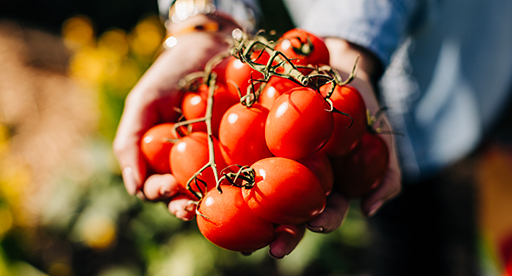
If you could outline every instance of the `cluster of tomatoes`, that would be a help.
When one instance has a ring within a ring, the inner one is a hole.
[[[236,53],[213,67],[213,72],[201,82],[188,87],[181,104],[182,120],[159,124],[147,131],[141,142],[141,148],[154,173],[172,173],[183,188],[181,194],[197,201],[197,222],[199,229],[208,240],[225,249],[244,252],[251,252],[266,246],[273,241],[280,225],[300,225],[312,220],[324,210],[327,196],[334,190],[349,198],[362,197],[375,188],[387,168],[388,158],[387,147],[380,137],[368,131],[366,107],[358,91],[345,83],[341,85],[335,74],[317,69],[329,64],[329,52],[322,40],[301,29],[292,29],[271,45],[247,40],[240,40]]]

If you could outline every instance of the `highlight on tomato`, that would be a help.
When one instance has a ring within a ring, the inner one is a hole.
[[[271,109],[274,103],[279,96],[294,88],[302,87],[301,85],[291,80],[284,78],[276,76],[272,76],[267,83],[266,83],[259,96],[259,103],[268,109]]]
[[[229,108],[224,115],[221,121],[219,129],[219,140],[222,156],[228,165],[235,165],[249,166],[258,160],[273,156],[268,148],[265,141],[265,124],[267,116],[269,112],[266,108],[255,102],[251,107],[238,103]]]
[[[175,140],[178,139],[176,131],[174,129],[174,123],[163,123],[154,126],[147,130],[143,136],[140,143],[141,150],[144,157],[153,172],[160,174],[170,173],[170,159],[169,161],[170,152]]]
[[[264,78],[263,74],[255,70],[249,65],[245,62],[238,58],[234,57],[230,57],[226,67],[224,75],[227,88],[230,93],[238,97],[239,93],[243,96],[247,94],[248,88],[252,82],[254,86],[254,91],[258,90],[261,83],[260,81]],[[270,57],[266,51],[262,50],[259,50],[252,53],[251,57],[251,61],[261,65],[266,65]]]
[[[269,112],[265,127],[265,137],[267,145],[271,152],[276,156],[284,157],[292,159],[298,159],[310,155],[319,150],[325,145],[330,138],[334,128],[334,118],[332,112],[328,111],[330,107],[321,95],[316,91],[310,88],[303,87],[293,89],[282,95],[278,98]]]
[[[197,91],[186,91],[182,103],[181,108],[184,118],[187,120],[199,119],[205,117],[206,113],[209,88],[206,84],[201,84],[197,89]],[[216,84],[213,100],[213,112],[211,120],[212,130],[213,135],[217,136],[221,119],[226,110],[233,105],[239,102],[239,97],[231,94],[223,84]],[[199,122],[192,124],[192,131],[201,131],[206,132],[206,122]]]
[[[283,34],[276,45],[275,50],[283,53],[286,57],[290,59],[293,64],[303,66],[310,65],[320,65],[329,64],[330,55],[327,47],[322,39],[303,29],[296,28],[288,31]]]
[[[192,132],[192,133],[179,139],[172,148],[170,153],[171,173],[173,174],[180,184],[185,193],[188,192],[187,187],[187,182],[203,167],[210,162],[208,139],[208,134],[204,132]],[[208,166],[197,178],[199,182],[196,186],[193,181],[191,188],[196,192],[201,194],[216,187],[217,183],[214,176],[213,169]],[[218,140],[212,136],[214,148],[215,161],[219,175],[222,170],[227,167],[220,151]],[[206,187],[202,184],[205,183]]]

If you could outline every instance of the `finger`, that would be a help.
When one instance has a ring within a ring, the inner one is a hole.
[[[281,259],[292,252],[296,247],[304,235],[305,229],[305,225],[280,225],[275,229],[276,239],[268,246],[270,247],[268,252],[270,256],[276,259]]]
[[[148,200],[159,201],[164,201],[169,199],[178,193],[180,186],[178,182],[173,175],[169,174],[153,174],[145,181],[143,189],[145,195]]]
[[[143,181],[145,180],[147,170],[147,166],[140,150],[140,140],[144,133],[157,119],[153,116],[147,116],[133,100],[133,96],[129,96],[126,101],[125,106],[125,110],[119,124],[113,146],[114,151],[122,171],[122,175],[125,186],[128,192],[133,195],[142,188]]]
[[[178,195],[169,202],[168,208],[171,214],[172,214],[179,219],[186,221],[188,221],[194,218],[196,209],[196,204],[194,204],[191,198],[185,195]]]
[[[401,176],[396,166],[392,166],[387,172],[383,180],[379,186],[372,192],[368,195],[361,199],[361,207],[363,214],[369,217],[373,216],[382,206],[385,202],[398,195],[401,189]]]
[[[328,233],[333,231],[340,227],[344,219],[346,214],[349,207],[349,200],[343,197],[337,193],[333,193],[327,198],[327,202],[325,210],[315,219],[307,223],[307,228],[313,232],[317,232]]]
[[[146,201],[148,200],[145,195],[143,191],[139,190],[137,192],[136,190],[135,196],[141,200],[142,201]]]

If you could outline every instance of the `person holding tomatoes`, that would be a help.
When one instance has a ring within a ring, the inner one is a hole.
[[[512,10],[512,4],[506,1],[452,0],[440,1],[392,0],[376,1],[325,0],[321,1],[285,0],[295,25],[321,37],[329,53],[329,64],[346,78],[352,70],[355,61],[359,56],[355,78],[350,84],[358,90],[370,114],[377,114],[384,106],[388,108],[381,118],[381,137],[390,152],[384,176],[377,187],[360,199],[361,209],[364,215],[375,218],[378,225],[391,230],[386,232],[391,239],[401,235],[393,253],[381,268],[379,275],[418,275],[413,265],[420,265],[424,262],[417,257],[438,253],[443,248],[426,248],[422,254],[403,237],[418,235],[423,238],[430,233],[436,238],[440,237],[436,228],[428,225],[440,212],[428,212],[437,209],[418,205],[433,200],[432,189],[439,176],[474,150],[503,110],[510,91],[510,79],[512,72],[512,39],[505,26],[512,25],[509,15]],[[163,13],[169,12],[167,49],[162,53],[129,94],[114,143],[114,149],[122,170],[126,188],[129,193],[149,200],[166,201],[172,214],[181,219],[188,220],[194,216],[195,208],[189,205],[189,199],[179,195],[179,183],[171,173],[152,174],[143,157],[140,147],[140,139],[147,130],[158,123],[176,120],[177,114],[170,106],[180,106],[182,97],[177,88],[179,81],[189,73],[202,70],[208,59],[230,47],[225,40],[237,27],[251,33],[257,26],[259,11],[256,1],[244,0],[235,1],[179,0],[170,3],[159,3]],[[349,199],[338,192],[332,192],[322,213],[305,225],[310,231],[331,233],[341,225],[349,204]],[[270,245],[269,254],[276,258],[282,258],[291,252],[301,239],[304,229],[300,227],[289,231],[280,231]],[[424,269],[433,275],[446,275],[447,267],[433,265]],[[486,20],[473,20],[472,14]],[[422,229],[421,219],[429,226]],[[393,135],[388,133],[402,133],[404,137]]]

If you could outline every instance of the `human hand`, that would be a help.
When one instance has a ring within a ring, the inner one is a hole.
[[[113,144],[115,153],[120,165],[125,186],[129,193],[152,201],[167,201],[172,198],[169,204],[169,211],[180,219],[189,220],[194,216],[194,209],[187,205],[191,199],[181,195],[177,196],[179,191],[179,186],[174,176],[167,174],[155,174],[149,175],[149,169],[141,153],[140,142],[143,135],[151,127],[162,122],[172,122],[177,119],[178,115],[174,108],[180,105],[182,97],[178,90],[178,82],[189,73],[203,70],[205,63],[218,53],[226,50],[229,46],[225,39],[237,26],[230,21],[222,19],[216,19],[220,30],[216,32],[189,32],[178,37],[178,44],[171,49],[163,51],[127,96],[124,109]],[[198,15],[171,27],[173,33],[185,33],[182,31],[214,20],[206,16]]]
[[[364,49],[339,38],[326,38],[325,41],[331,55],[330,65],[346,75],[352,70],[354,62],[359,55],[359,58],[356,70],[356,76],[350,85],[356,88],[360,93],[370,114],[376,114],[380,108],[372,83],[377,79],[382,69],[376,57]],[[401,189],[401,174],[394,140],[395,136],[391,134],[392,130],[387,116],[384,114],[380,119],[383,122],[382,131],[387,134],[379,134],[386,143],[390,153],[389,166],[384,178],[376,189],[361,199],[361,208],[363,213],[367,216],[371,216],[375,214],[384,203],[398,195]],[[322,218],[328,220],[328,218]]]
[[[326,38],[325,43],[329,50],[330,56],[330,65],[341,73],[346,79],[352,70],[355,60],[359,56],[355,78],[351,81],[350,85],[356,88],[361,94],[367,108],[371,114],[376,114],[380,108],[373,88],[372,81],[375,81],[380,72],[379,63],[374,56],[365,50],[344,40],[336,38]],[[383,204],[397,195],[401,189],[401,173],[399,167],[394,140],[394,136],[390,134],[381,134],[390,152],[389,166],[385,175],[379,186],[369,194],[362,198],[360,203],[363,214],[367,216],[371,216],[375,214]],[[344,219],[349,206],[349,200],[334,191],[328,198],[326,207],[323,213],[313,220],[307,223],[307,228],[314,232],[330,233],[340,227]],[[386,116],[384,115],[380,118],[383,122],[383,131],[391,133],[392,129]]]
[[[375,57],[363,49],[349,43],[344,40],[335,38],[326,38],[325,43],[329,50],[330,56],[330,65],[341,73],[345,79],[352,70],[355,60],[359,56],[357,68],[356,77],[350,84],[360,92],[367,108],[371,114],[375,114],[380,108],[373,87],[372,82],[376,80],[377,76],[380,72],[379,64]],[[397,195],[401,189],[401,173],[399,168],[395,145],[394,144],[394,136],[389,134],[382,134],[381,136],[386,143],[390,152],[389,166],[385,176],[378,187],[368,195],[361,199],[361,206],[362,212],[367,216],[373,216],[383,204]],[[314,232],[329,233],[340,227],[344,219],[349,206],[349,199],[334,191],[328,196],[325,210],[317,217],[313,220],[307,223],[306,226],[309,230]],[[273,245],[271,243],[269,254],[275,258],[281,258],[293,251],[303,236],[303,232],[297,230],[304,229],[303,226],[295,226],[296,233],[292,231],[282,232],[288,238],[280,240]],[[389,132],[393,131],[385,114],[379,119],[383,120],[383,131]],[[282,241],[289,241],[288,243]]]

